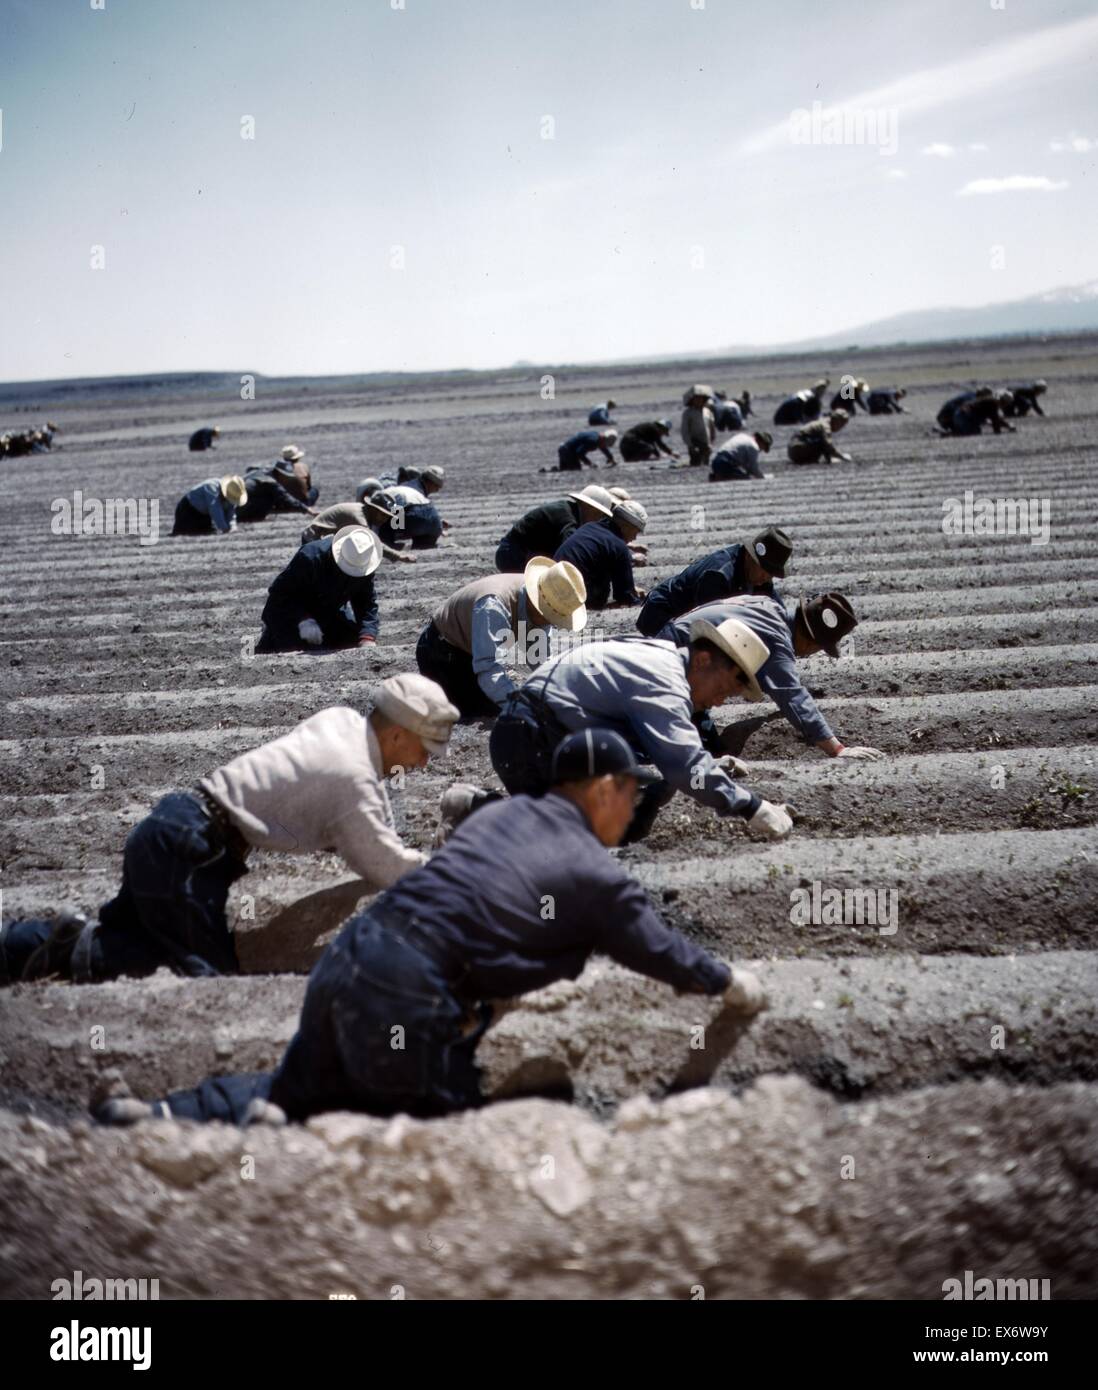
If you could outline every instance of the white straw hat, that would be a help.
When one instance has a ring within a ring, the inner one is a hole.
[[[220,489],[225,498],[235,506],[240,506],[247,502],[247,489],[243,478],[238,475],[226,475],[220,479]]]
[[[585,503],[609,517],[612,513],[614,502],[609,490],[598,485],[589,485],[580,491],[567,494],[570,499]]]
[[[288,444],[281,449],[281,458],[286,461],[291,463],[296,462],[304,457],[304,452],[292,444]]]
[[[556,562],[547,557],[537,556],[528,561],[524,571],[525,588],[528,597],[538,611],[551,625],[572,631],[580,631],[587,624],[586,588],[582,573],[569,561]]]
[[[754,702],[762,701],[765,697],[756,679],[756,673],[768,658],[770,654],[768,647],[747,625],[737,619],[728,619],[716,626],[704,619],[695,619],[690,626],[690,641],[707,640],[720,648],[741,670],[748,680],[745,698]]]
[[[342,572],[355,577],[367,577],[377,569],[382,559],[380,544],[372,531],[364,526],[351,525],[343,528],[333,537],[331,555]]]

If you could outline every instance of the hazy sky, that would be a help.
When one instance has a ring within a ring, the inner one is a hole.
[[[0,0],[0,218],[1,380],[215,368],[301,374],[565,361],[791,341],[908,309],[1003,300],[1097,277],[1098,4],[1012,0],[831,0],[408,0],[158,0]],[[816,102],[846,111],[852,136],[873,137],[864,113],[875,112],[877,144],[794,142],[790,115]],[[92,247],[103,247],[104,269],[92,269]],[[254,118],[254,139],[241,139],[243,118]]]

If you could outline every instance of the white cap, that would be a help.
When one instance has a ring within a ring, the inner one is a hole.
[[[430,754],[440,754],[445,751],[455,722],[460,718],[460,711],[452,705],[440,685],[417,673],[404,673],[386,679],[379,688],[373,700],[373,707],[386,717],[419,737]]]

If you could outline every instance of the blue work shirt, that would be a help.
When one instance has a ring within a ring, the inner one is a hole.
[[[474,604],[471,617],[472,668],[482,693],[499,705],[516,688],[503,663],[511,659],[516,664],[525,664],[525,643],[519,641],[520,634],[528,640],[536,633],[546,633],[542,640],[548,642],[547,630],[530,625],[528,599],[524,590],[519,596],[516,612],[516,633],[507,604],[496,595],[485,595]]]
[[[569,561],[583,574],[587,592],[587,606],[591,609],[605,608],[610,599],[612,589],[614,601],[629,606],[642,602],[635,586],[632,555],[623,537],[610,520],[586,522],[576,529],[560,546],[553,557],[557,561]]]
[[[607,426],[613,423],[608,406],[604,403],[595,406],[589,411],[588,422],[589,426]]]
[[[762,690],[773,700],[789,723],[808,741],[814,743],[834,737],[833,731],[800,679],[793,644],[793,621],[782,604],[763,595],[745,595],[693,609],[667,625],[659,635],[674,642],[681,647],[690,643],[689,627],[697,619],[704,619],[716,626],[728,619],[740,620],[766,644],[771,654],[755,674]]]
[[[738,543],[717,550],[698,558],[680,572],[656,585],[649,593],[646,603],[666,608],[668,618],[675,618],[693,608],[741,594],[757,593],[780,600],[780,592],[772,580],[754,588],[746,575],[747,552],[744,545]]]
[[[348,602],[358,625],[358,635],[377,637],[379,630],[379,617],[373,575],[362,577],[349,575],[339,568],[331,554],[334,537],[330,536],[302,546],[270,586],[262,617],[265,624],[276,629],[291,628],[295,630],[303,619],[312,618],[323,626],[325,620],[331,620]]]
[[[382,914],[389,908],[415,916],[429,933],[454,949],[468,965],[459,987],[464,997],[482,1000],[512,998],[565,978],[578,978],[592,952],[601,952],[629,968],[683,991],[717,994],[731,982],[728,968],[662,921],[642,889],[609,855],[592,831],[580,806],[552,791],[540,799],[521,795],[478,809],[424,865],[405,874],[372,905]]]
[[[627,637],[585,643],[538,667],[520,693],[536,707],[539,699],[565,730],[572,732],[588,728],[608,728],[622,735],[643,761],[653,763],[669,785],[720,815],[752,816],[762,802],[757,795],[736,783],[703,747],[698,729],[693,725],[694,706],[687,675],[690,652],[677,649],[671,641]]]
[[[186,495],[186,500],[196,511],[208,516],[216,531],[226,533],[236,528],[237,508],[223,496],[219,478],[212,478],[192,488]]]

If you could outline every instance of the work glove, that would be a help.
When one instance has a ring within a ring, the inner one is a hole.
[[[733,755],[725,754],[715,758],[716,765],[730,777],[734,780],[739,780],[747,777],[749,773],[748,765]]]
[[[318,623],[309,617],[298,623],[299,636],[302,641],[311,646],[320,646],[323,641],[323,633]]]
[[[839,758],[843,758],[859,760],[881,760],[885,756],[883,752],[874,748],[866,746],[845,746],[835,755]]]
[[[755,814],[746,821],[747,832],[755,838],[782,839],[787,837],[793,828],[793,821],[785,804],[775,804],[763,800]]]
[[[722,995],[725,1004],[741,1012],[753,1014],[769,1008],[769,999],[758,978],[753,972],[731,966],[732,979]]]
[[[363,635],[358,638],[357,646],[362,647],[368,645],[376,645],[376,637],[368,635]]]

